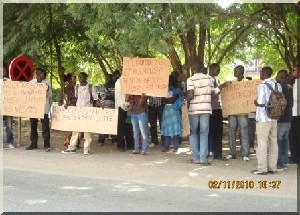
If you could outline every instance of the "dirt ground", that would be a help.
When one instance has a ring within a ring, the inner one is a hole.
[[[102,148],[97,143],[97,135],[94,134],[91,146],[92,154],[85,156],[80,149],[78,153],[70,155],[62,154],[65,132],[59,131],[51,131],[51,145],[52,151],[48,153],[44,152],[43,147],[43,139],[41,135],[41,123],[39,123],[39,135],[38,150],[27,151],[23,148],[29,144],[29,134],[30,128],[28,120],[22,118],[21,146],[15,149],[10,149],[4,148],[3,154],[4,160],[4,168],[44,172],[57,174],[116,180],[120,180],[159,185],[164,186],[184,186],[193,187],[201,189],[210,189],[214,192],[233,192],[237,193],[241,192],[249,194],[295,198],[297,197],[297,165],[290,165],[288,170],[272,175],[260,176],[252,175],[250,171],[256,168],[256,155],[252,154],[249,162],[245,162],[239,157],[235,160],[222,161],[210,159],[212,166],[204,167],[194,164],[190,164],[186,162],[190,157],[185,154],[169,154],[161,152],[161,146],[154,147],[149,149],[149,154],[144,156],[140,155],[133,155],[130,150],[123,152],[118,151],[115,144],[108,140]],[[221,181],[254,181],[256,185],[261,179],[269,181],[280,181],[280,185],[279,189],[247,189],[227,188],[213,189],[209,188],[209,184],[211,180]],[[223,142],[223,151],[224,156],[228,153],[228,125],[224,125],[225,130]],[[15,140],[17,143],[17,119],[14,125]],[[184,139],[182,147],[188,148],[189,144],[187,139]],[[5,144],[5,128],[3,128],[4,142]]]

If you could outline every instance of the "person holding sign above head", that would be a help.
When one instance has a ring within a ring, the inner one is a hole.
[[[147,102],[147,96],[144,94],[140,95],[127,95],[126,98],[126,102],[129,102],[131,106],[131,120],[133,128],[134,138],[134,147],[133,154],[137,154],[141,153],[142,155],[146,155],[148,146],[148,141],[147,120],[147,116],[146,112]],[[141,131],[142,139],[142,149],[140,153],[139,146],[139,135]]]
[[[243,161],[249,161],[249,154],[250,148],[249,144],[248,127],[248,113],[243,113],[245,114],[234,115],[230,115],[228,116],[229,126],[229,134],[230,150],[230,154],[225,158],[230,159],[236,159],[236,144],[237,134],[236,136],[237,130],[237,126],[239,126],[241,131],[241,152],[243,157]],[[236,77],[237,81],[245,81],[248,80],[244,78],[244,66],[240,65],[239,65],[234,68],[234,77]]]
[[[76,106],[79,107],[92,107],[95,102],[98,107],[103,107],[100,100],[98,98],[95,87],[91,85],[87,82],[87,77],[88,77],[87,73],[83,72],[82,71],[79,75],[79,79],[80,85],[76,87],[76,95],[77,99]],[[70,144],[66,150],[65,150],[61,152],[67,154],[76,153],[78,138],[80,132],[74,131],[72,133],[71,141],[70,139]],[[84,132],[84,140],[85,138],[84,147],[84,155],[88,155],[90,152],[90,145],[92,141],[92,137],[90,132]]]
[[[12,149],[16,147],[14,145],[13,128],[13,117],[11,116],[3,116],[3,120],[5,124],[6,130],[6,138],[7,142],[6,143],[8,147],[8,148]],[[3,65],[3,81],[10,81],[11,79],[9,77],[9,71],[8,66],[5,62]]]
[[[41,119],[42,125],[42,134],[44,141],[44,148],[46,152],[50,152],[51,151],[50,146],[50,133],[49,118],[49,114],[52,101],[52,91],[50,83],[46,80],[46,76],[47,74],[45,69],[41,68],[37,68],[36,71],[37,79],[32,80],[32,82],[43,83],[47,86],[46,97],[46,101],[44,115],[44,119]],[[37,129],[38,123],[38,119],[34,118],[30,118],[31,129],[30,136],[31,143],[26,148],[26,150],[30,150],[37,149],[38,135]]]

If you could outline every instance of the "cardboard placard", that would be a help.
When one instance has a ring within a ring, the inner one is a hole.
[[[3,100],[2,115],[19,117],[36,118],[44,118],[44,114],[46,101],[46,96],[47,86],[42,83],[23,82],[15,81],[3,81]]]
[[[295,82],[294,86],[293,84],[293,94],[294,98],[293,101],[294,99],[293,108],[293,116],[299,116],[300,114],[300,79],[297,79]]]
[[[182,124],[183,128],[182,135],[184,137],[188,136],[190,133],[190,127],[189,120],[188,111],[187,104],[185,101],[182,107]]]
[[[67,131],[71,131],[86,132],[106,134],[117,134],[118,113],[118,109],[106,109],[91,107],[79,107],[71,106],[66,109],[62,106],[52,106],[52,129],[56,130]]]
[[[123,61],[122,80],[121,78],[122,84],[122,93],[125,94],[140,95],[144,93],[149,96],[165,97],[167,96],[168,88],[170,61],[169,59],[142,58],[124,58]]]
[[[254,100],[257,99],[257,92],[258,86],[261,82],[261,80],[252,80],[250,81],[239,81],[241,82],[236,81],[234,82],[229,86],[225,88],[221,91],[221,96],[222,106],[223,116],[245,114],[256,111],[256,107],[254,104]]]

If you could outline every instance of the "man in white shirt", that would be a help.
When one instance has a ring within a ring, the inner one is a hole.
[[[260,73],[260,79],[264,81],[258,86],[258,96],[256,101],[255,99],[255,104],[257,107],[256,113],[256,117],[257,125],[256,123],[257,143],[257,155],[258,165],[256,170],[250,171],[256,175],[265,175],[269,173],[274,174],[277,170],[278,149],[277,138],[277,120],[272,119],[268,117],[265,107],[268,103],[271,91],[265,83],[269,83],[274,90],[276,85],[279,92],[283,92],[281,86],[271,79],[272,72],[272,68],[268,67],[263,67]]]
[[[118,118],[117,139],[117,149],[120,151],[126,151],[126,149],[130,150],[134,149],[133,129],[130,118],[129,119],[128,112],[130,104],[129,102],[125,102],[125,95],[121,92],[122,86],[121,77],[119,77],[115,84],[115,108],[118,109]]]
[[[45,118],[41,119],[42,125],[42,134],[44,141],[44,149],[47,153],[51,151],[50,146],[50,133],[49,118],[49,114],[52,101],[52,92],[50,83],[46,80],[45,81],[46,77],[47,74],[45,69],[41,68],[36,68],[37,79],[32,80],[32,82],[43,83],[47,85],[46,98],[46,102],[44,112],[44,117]],[[26,150],[30,150],[37,149],[38,136],[37,127],[38,123],[38,119],[36,118],[30,118],[31,129],[30,138],[31,142],[30,145],[25,148]]]
[[[299,130],[300,124],[300,104],[299,100],[300,96],[300,81],[298,80],[300,77],[300,65],[296,65],[296,67],[295,65],[290,73],[290,83],[293,87],[294,104],[293,109],[293,115],[291,125],[291,129],[289,134],[289,138],[290,150],[291,154],[290,163],[300,164],[300,134]]]
[[[75,95],[77,98],[76,106],[79,107],[91,107],[93,106],[93,102],[96,101],[97,102],[97,106],[102,106],[99,99],[98,98],[95,87],[91,85],[87,82],[87,78],[88,76],[85,72],[81,72],[79,75],[79,79],[80,85],[76,86],[76,90]],[[62,151],[62,153],[69,154],[76,153],[77,143],[78,137],[80,132],[74,131],[73,133],[72,131],[72,136],[70,142],[70,144],[66,150]],[[85,138],[84,147],[84,155],[88,155],[90,152],[90,145],[92,141],[92,136],[90,132],[84,132],[84,140]]]

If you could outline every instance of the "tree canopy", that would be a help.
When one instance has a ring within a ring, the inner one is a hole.
[[[270,65],[276,72],[280,69],[289,69],[300,61],[297,55],[297,46],[299,50],[299,4],[273,4],[257,3],[233,4],[225,9],[216,4],[172,4],[168,3],[152,4],[114,4],[110,3],[102,4],[76,4],[72,3],[34,4],[3,4],[3,41],[4,61],[9,62],[18,55],[28,55],[33,61],[35,66],[43,66],[51,72],[51,80],[54,87],[63,87],[63,77],[64,73],[86,71],[90,76],[90,81],[95,84],[103,83],[105,75],[112,72],[116,69],[122,69],[122,57],[147,57],[170,58],[173,70],[181,71],[184,66],[189,70],[194,62],[198,61],[208,65],[215,62],[221,64],[221,77],[225,77],[229,73],[233,73],[230,67],[235,65],[237,59],[246,63],[257,58],[262,59],[264,65]]]

